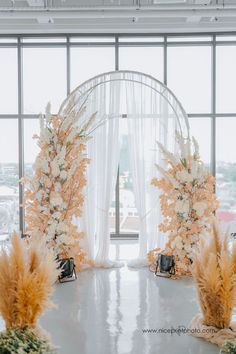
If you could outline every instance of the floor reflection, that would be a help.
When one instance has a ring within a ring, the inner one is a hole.
[[[167,279],[157,278],[145,268],[138,270],[125,267],[118,269],[91,269],[80,274],[76,282],[58,285],[54,298],[59,308],[47,313],[41,320],[42,326],[50,332],[54,343],[60,346],[59,354],[157,354],[161,353],[190,354],[206,354],[220,353],[217,347],[204,341],[185,334],[180,335],[172,334],[142,333],[146,329],[154,329],[177,328],[181,326],[187,326],[191,319],[199,310],[195,300],[196,296],[192,281],[187,279],[183,280],[173,281]],[[117,259],[117,254],[120,260],[136,258],[137,252],[137,242],[114,241],[111,250],[112,259]]]

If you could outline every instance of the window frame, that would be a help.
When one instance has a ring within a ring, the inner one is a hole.
[[[23,114],[23,78],[22,67],[23,61],[22,52],[24,47],[61,47],[66,48],[66,90],[67,96],[71,90],[70,76],[71,74],[71,48],[80,46],[85,47],[91,46],[92,47],[115,47],[115,56],[114,69],[119,71],[119,47],[144,47],[157,46],[163,48],[163,60],[164,76],[163,80],[164,84],[168,85],[167,78],[167,48],[175,46],[177,47],[190,46],[211,46],[211,112],[192,113],[188,114],[191,119],[198,118],[210,117],[211,121],[211,172],[215,177],[216,171],[216,122],[218,117],[232,117],[236,119],[236,112],[226,113],[224,112],[216,113],[216,50],[217,46],[236,46],[236,32],[216,32],[210,33],[184,33],[172,34],[140,33],[132,34],[128,33],[116,34],[111,33],[109,34],[50,34],[30,34],[24,35],[4,34],[0,35],[0,48],[17,48],[17,64],[18,110],[16,114],[0,114],[0,119],[11,119],[16,118],[18,122],[18,146],[19,150],[18,155],[19,175],[19,179],[24,176],[24,119],[38,119],[38,114]],[[119,169],[118,171],[116,189],[116,229],[115,233],[111,234],[111,238],[137,238],[139,234],[124,234],[120,233],[119,186]],[[19,207],[20,229],[23,234],[24,230],[24,212],[22,207],[20,207],[23,203],[23,187],[19,181]],[[52,38],[61,38],[65,38],[64,42],[57,41]],[[99,40],[93,42],[91,38],[98,38]],[[127,41],[121,41],[126,37],[130,39]],[[145,38],[152,38],[152,41],[145,40]],[[42,42],[33,39],[41,38]],[[142,41],[136,41],[140,36]],[[24,39],[30,39],[33,41],[24,41]],[[232,36],[232,40],[229,40],[229,36]],[[5,39],[1,43],[1,38]],[[102,41],[103,36],[106,40]],[[9,42],[5,41],[8,37]],[[70,39],[76,39],[74,42]],[[48,38],[52,39],[51,43]],[[157,40],[153,40],[156,36]],[[16,38],[16,42],[12,41]],[[223,39],[226,35],[226,40]],[[45,42],[42,41],[45,37]]]

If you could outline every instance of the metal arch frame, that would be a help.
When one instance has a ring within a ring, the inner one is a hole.
[[[105,85],[111,82],[131,82],[139,84],[149,88],[159,95],[165,99],[167,103],[172,109],[177,119],[180,131],[183,136],[182,127],[177,113],[175,108],[173,107],[173,103],[175,102],[181,113],[184,119],[184,121],[187,131],[187,138],[189,138],[189,128],[188,117],[181,103],[170,89],[164,84],[150,75],[136,71],[122,70],[116,70],[103,73],[95,76],[87,80],[75,88],[69,95],[62,103],[59,109],[58,114],[63,116],[63,111],[66,107],[67,102],[78,94],[78,99],[73,102],[74,104],[71,109],[77,104],[80,99],[82,99],[81,107],[95,89],[101,85]],[[113,238],[120,237],[120,203],[119,174],[119,167],[118,167],[116,184],[115,193],[115,233],[110,235]],[[159,85],[160,90],[154,87],[149,84],[133,79],[129,79],[124,76],[127,74],[139,75],[144,78],[148,78],[151,82],[150,83],[154,82],[158,87]],[[122,233],[122,236],[126,238],[132,238],[130,239],[138,238],[139,235],[135,233],[131,233],[127,234]],[[106,118],[93,128],[90,134],[97,129],[101,125],[106,123]],[[93,85],[85,90],[82,89],[95,81],[101,79],[101,81]],[[121,74],[121,77],[117,78],[116,77],[112,78],[112,74],[113,76],[118,75]],[[173,100],[172,104],[168,96],[170,96]],[[167,91],[167,97],[163,94]],[[107,76],[112,79],[106,79]],[[102,82],[102,77],[104,79]]]
[[[229,117],[236,118],[236,112],[227,113],[221,112],[216,112],[216,92],[215,88],[216,78],[216,48],[222,46],[236,46],[236,32],[228,31],[222,32],[212,32],[196,33],[196,32],[182,33],[95,33],[78,34],[74,33],[60,34],[56,33],[44,34],[0,34],[0,48],[16,48],[18,75],[18,110],[16,114],[0,114],[0,119],[16,119],[18,123],[18,142],[19,152],[18,156],[19,174],[20,179],[24,173],[24,140],[23,135],[24,129],[23,124],[25,119],[38,119],[38,114],[24,114],[23,109],[23,102],[22,79],[23,75],[22,64],[22,48],[58,47],[62,47],[66,49],[67,96],[70,92],[70,75],[71,71],[70,58],[71,48],[80,47],[111,47],[115,49],[114,69],[119,71],[119,48],[124,47],[159,47],[163,48],[163,69],[164,73],[163,78],[164,84],[168,85],[168,72],[167,68],[168,50],[169,47],[189,47],[208,46],[212,48],[211,83],[211,110],[208,112],[194,113],[189,111],[188,116],[190,119],[199,118],[210,118],[211,122],[211,171],[215,175],[216,165],[216,123],[218,117]],[[33,42],[33,38],[44,38],[65,37],[65,42]],[[143,41],[134,41],[124,42],[118,40],[126,37],[133,38],[142,37]],[[102,37],[111,38],[111,42],[93,41],[89,38],[98,38]],[[19,187],[19,204],[23,203],[23,190],[21,184]],[[164,41],[144,41],[148,37],[162,38]],[[189,41],[175,41],[175,37],[188,37]],[[20,230],[23,230],[23,214],[20,210]],[[83,41],[71,42],[69,38],[83,37]],[[23,42],[22,38],[32,38],[32,42]],[[224,36],[235,36],[230,40],[224,40]],[[9,38],[9,42],[1,42],[1,38]],[[190,37],[198,37],[197,41],[191,41]],[[209,40],[200,40],[208,35]],[[222,38],[216,40],[216,36],[222,36]],[[10,42],[11,38],[15,38],[15,42]],[[116,190],[119,187],[117,182]],[[84,41],[85,37],[89,40]],[[120,199],[117,199],[118,204]]]
[[[78,92],[80,93],[81,88],[82,88],[95,80],[108,76],[120,74],[130,74],[139,75],[145,78],[147,78],[156,83],[162,88],[164,89],[162,92],[152,86],[137,80],[134,80],[126,78],[112,78],[98,83],[92,86],[84,92],[81,92],[81,97],[86,97],[86,101],[89,96],[98,86],[106,84],[112,82],[133,82],[148,87],[164,98],[171,107],[178,121],[179,127],[182,134],[182,129],[177,112],[168,98],[163,93],[166,91],[172,96],[179,107],[185,121],[186,127],[188,132],[188,136],[185,138],[189,138],[189,129],[188,117],[181,103],[170,89],[164,84],[150,75],[136,71],[122,70],[112,71],[103,73],[96,76],[86,81],[74,89],[66,99],[62,103],[59,109],[58,114],[62,114],[63,108],[70,99],[72,97]]]

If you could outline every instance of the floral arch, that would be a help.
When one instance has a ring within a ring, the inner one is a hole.
[[[156,140],[164,144],[169,150],[174,152],[176,148],[175,134],[176,130],[185,138],[189,138],[189,127],[187,115],[181,104],[169,88],[159,81],[147,74],[130,71],[114,71],[99,75],[85,82],[74,90],[65,100],[60,107],[59,115],[66,119],[70,111],[79,111],[85,104],[86,110],[76,124],[78,129],[87,124],[93,112],[97,112],[96,116],[88,131],[91,138],[87,143],[87,152],[90,163],[87,169],[87,185],[85,189],[85,200],[83,214],[79,224],[80,228],[85,231],[87,243],[86,247],[90,258],[99,266],[119,266],[119,264],[109,261],[108,255],[109,247],[109,221],[108,217],[112,194],[115,184],[119,159],[119,131],[122,130],[121,124],[126,120],[127,124],[130,161],[132,172],[136,205],[138,211],[140,228],[139,243],[139,252],[137,264],[146,264],[146,255],[149,250],[164,243],[163,239],[157,237],[157,226],[160,220],[159,196],[150,183],[152,177],[156,174],[155,163],[164,164],[156,144]]]

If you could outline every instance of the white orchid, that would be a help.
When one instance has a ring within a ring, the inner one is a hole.
[[[59,194],[56,196],[51,198],[50,201],[51,206],[55,207],[59,206],[63,204],[63,200],[61,196]]]
[[[207,208],[207,204],[204,202],[198,201],[200,202],[195,202],[193,205],[193,209],[195,210],[197,215],[200,217],[202,217],[203,216],[205,211]]]
[[[68,231],[68,227],[65,223],[61,221],[57,226],[57,229],[58,233],[66,233]]]
[[[53,219],[60,219],[61,215],[61,212],[57,211],[53,213],[52,216]]]
[[[38,191],[36,194],[36,198],[39,202],[40,200],[41,202],[43,195],[42,191]]]
[[[56,182],[54,185],[55,192],[60,192],[62,187],[60,182]]]
[[[185,169],[182,170],[177,172],[176,175],[177,179],[182,183],[189,183],[189,182],[191,183],[194,179],[194,178],[191,173],[190,173]]]
[[[53,177],[58,177],[60,174],[60,169],[57,159],[54,159],[51,163],[51,172]]]
[[[64,170],[60,172],[60,177],[62,180],[66,180],[67,178],[67,171]]]
[[[178,213],[188,214],[190,209],[190,204],[188,200],[177,200],[175,207],[175,211]]]

